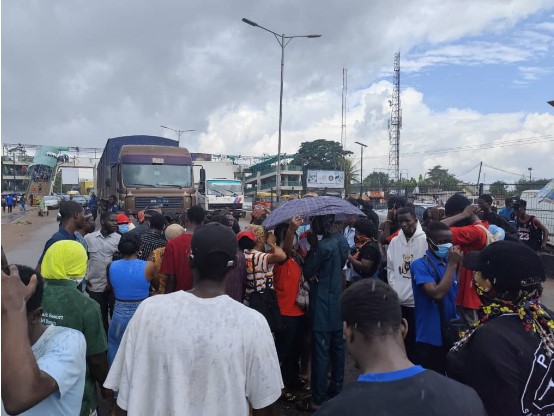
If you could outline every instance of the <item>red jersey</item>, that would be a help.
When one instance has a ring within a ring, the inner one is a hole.
[[[480,251],[485,248],[487,241],[487,235],[485,231],[475,224],[481,224],[488,228],[488,223],[475,222],[474,224],[460,227],[451,227],[452,237],[452,244],[458,245],[464,254],[474,251]],[[462,267],[458,288],[458,294],[456,298],[456,305],[472,309],[479,309],[482,304],[472,283],[473,271]]]
[[[192,272],[188,263],[189,256],[191,251],[190,247],[192,238],[192,234],[185,233],[167,242],[161,266],[160,272],[167,275],[175,275],[176,283],[175,290],[190,290],[192,287]]]

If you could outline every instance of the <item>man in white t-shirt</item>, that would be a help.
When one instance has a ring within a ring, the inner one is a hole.
[[[26,416],[58,415],[63,416],[75,416],[80,412],[84,389],[86,366],[86,342],[83,334],[75,330],[59,326],[47,326],[41,323],[43,284],[42,277],[28,266],[10,266],[9,275],[2,271],[2,297],[1,301],[2,317],[2,366],[1,370],[2,382],[2,414],[20,414]]]
[[[237,250],[236,236],[230,228],[218,223],[211,223],[196,230],[192,237],[189,261],[194,277],[194,285],[190,292],[179,291],[161,296],[155,296],[143,301],[128,325],[104,386],[118,391],[117,406],[131,414],[158,415],[248,415],[251,405],[254,416],[272,415],[272,405],[280,396],[283,385],[274,342],[267,322],[261,314],[232,299],[225,294],[227,270],[235,266]]]
[[[407,355],[410,360],[416,360],[415,353],[415,319],[414,308],[415,304],[412,286],[412,277],[410,269],[412,262],[419,258],[423,257],[428,247],[426,239],[426,235],[417,219],[414,208],[408,207],[398,209],[396,216],[400,229],[398,235],[392,239],[387,250],[387,279],[389,284],[396,292],[399,298],[402,310],[402,317],[408,321],[408,331],[405,338],[405,344]]]

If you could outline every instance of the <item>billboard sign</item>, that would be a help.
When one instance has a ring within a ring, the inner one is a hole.
[[[307,188],[327,188],[340,189],[344,188],[344,171],[319,170],[307,170]]]

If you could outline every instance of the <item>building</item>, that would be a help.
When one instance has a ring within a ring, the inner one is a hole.
[[[245,194],[251,196],[262,193],[276,194],[276,178],[277,156],[256,164],[247,169],[244,179],[245,189]],[[303,179],[304,171],[303,166],[294,165],[290,163],[294,156],[281,156],[281,195],[294,194],[298,194],[303,191]]]
[[[27,155],[23,152],[11,152],[6,155],[2,156],[1,165],[1,185],[2,193],[6,193],[10,192],[23,193],[27,191],[29,184],[29,166],[32,162],[33,158]]]

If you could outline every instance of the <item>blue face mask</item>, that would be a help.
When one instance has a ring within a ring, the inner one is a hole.
[[[118,225],[118,228],[121,233],[125,233],[129,231],[129,225],[127,224],[122,224]]]
[[[449,251],[452,246],[452,243],[444,243],[446,244],[441,244],[437,245],[437,250],[433,252],[440,258],[445,258],[448,254]]]
[[[264,251],[267,253],[271,251],[272,250],[272,246],[268,244],[265,244],[264,247]]]

